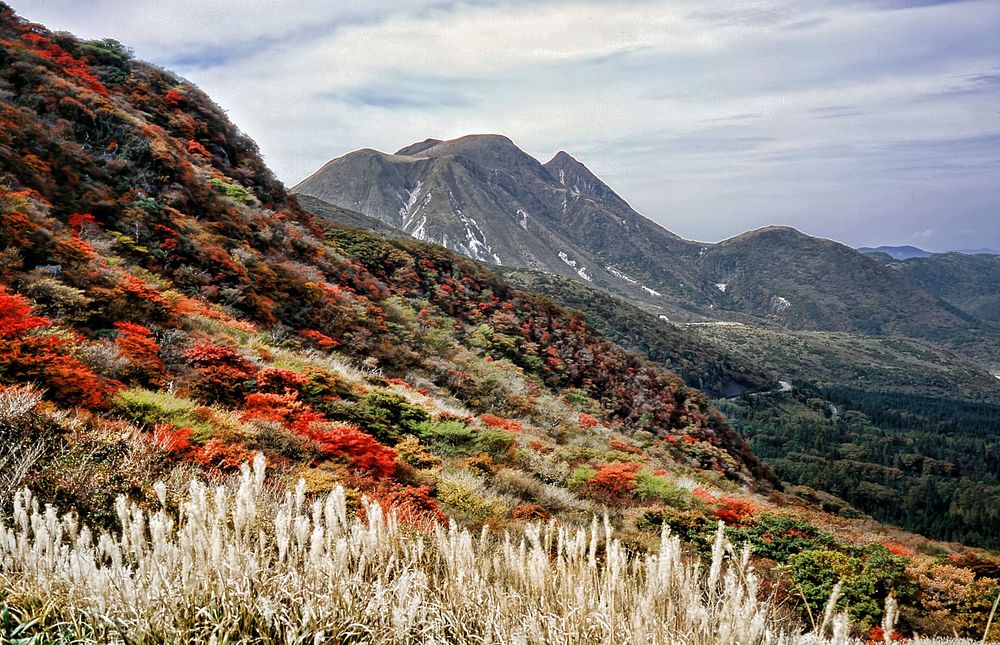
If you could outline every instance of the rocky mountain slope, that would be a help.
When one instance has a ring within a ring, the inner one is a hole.
[[[362,213],[422,240],[434,242],[489,264],[547,272],[605,290],[661,317],[680,322],[735,321],[786,329],[834,331],[917,338],[939,343],[992,365],[1000,365],[997,333],[972,315],[938,299],[876,260],[834,241],[810,237],[787,227],[769,227],[714,244],[686,241],[639,214],[601,180],[564,151],[543,165],[500,135],[472,135],[449,141],[429,140],[406,147],[391,155],[366,148],[333,160],[294,188],[294,192]]]
[[[508,138],[497,135],[473,135],[450,141],[429,140],[406,147],[392,155],[365,149],[335,159],[292,189],[294,193],[312,196],[344,208],[355,210],[405,231],[418,239],[434,242],[468,256],[495,265],[540,270],[594,284],[625,297],[672,310],[672,304],[659,298],[661,292],[683,293],[682,302],[698,300],[698,285],[690,266],[702,246],[681,239],[643,217],[564,151],[543,165],[516,147]]]

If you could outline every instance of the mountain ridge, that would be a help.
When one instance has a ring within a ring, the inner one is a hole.
[[[430,139],[400,148],[405,156],[362,149],[335,159],[291,189],[370,216],[422,240],[437,243],[491,265],[545,272],[598,287],[657,316],[677,322],[728,321],[791,329],[898,335],[938,342],[993,365],[1000,365],[1000,351],[985,323],[914,284],[876,259],[835,241],[812,237],[790,227],[769,225],[713,244],[683,239],[631,208],[626,200],[566,151],[559,151],[543,165],[522,151],[507,137],[493,134],[467,136],[446,141]]]

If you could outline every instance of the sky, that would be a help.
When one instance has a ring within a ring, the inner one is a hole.
[[[258,145],[275,174],[290,187],[333,158],[364,146],[390,152],[427,137],[446,139],[473,133],[502,133],[543,163],[561,149],[579,159],[643,214],[684,237],[712,242],[761,226],[781,224],[852,245],[911,244],[933,251],[988,247],[1000,249],[1000,0],[774,0],[634,2],[531,0],[269,0],[7,0],[25,18],[87,38],[112,37],[133,48],[137,56],[178,73],[203,88]]]

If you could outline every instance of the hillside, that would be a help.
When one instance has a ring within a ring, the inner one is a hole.
[[[298,194],[319,199],[361,213],[422,240],[433,242],[493,265],[544,272],[604,290],[650,312],[677,322],[734,321],[775,328],[845,332],[929,340],[990,365],[1000,365],[999,334],[973,315],[941,300],[875,259],[833,241],[810,237],[788,227],[767,227],[713,245],[684,240],[634,211],[628,203],[572,156],[562,151],[543,165],[500,135],[472,135],[449,141],[430,139],[388,155],[368,148],[332,160],[292,190]],[[351,219],[316,212],[348,224]]]
[[[929,257],[934,254],[914,246],[879,246],[877,247],[858,247],[858,251],[867,255],[872,255],[881,254],[886,255],[895,260],[902,260],[917,257]]]
[[[888,267],[898,271],[912,283],[939,298],[985,321],[1000,325],[1000,268],[1000,255],[949,253],[891,263]]]
[[[251,142],[203,92],[173,74],[137,60],[115,40],[85,41],[27,22],[0,3],[0,608],[0,641],[303,641],[393,637],[404,643],[432,637],[443,642],[610,642],[738,639],[748,643],[795,643],[838,588],[836,629],[868,635],[898,598],[902,631],[980,636],[987,628],[1000,560],[978,549],[935,543],[870,521],[833,516],[783,486],[705,396],[670,372],[604,337],[580,314],[508,283],[483,264],[421,241],[389,239],[307,214],[268,170]]]
[[[727,348],[703,337],[696,330],[674,324],[653,316],[639,308],[594,288],[576,281],[540,272],[524,270],[502,270],[501,274],[510,282],[529,291],[541,294],[564,306],[581,311],[596,329],[622,346],[638,352],[682,377],[689,385],[700,389],[710,396],[735,396],[748,392],[765,391],[775,387],[778,380],[777,372],[761,369],[759,361],[745,360]]]

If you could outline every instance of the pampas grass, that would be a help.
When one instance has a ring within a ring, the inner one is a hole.
[[[577,528],[552,522],[530,525],[519,534],[482,532],[474,536],[456,525],[415,528],[402,525],[374,503],[365,503],[364,521],[349,510],[342,488],[308,503],[303,482],[295,491],[273,492],[265,484],[264,459],[259,457],[232,482],[209,487],[195,479],[183,499],[172,503],[162,483],[155,486],[161,507],[150,512],[120,499],[116,508],[121,531],[95,535],[73,514],[60,515],[24,490],[14,496],[12,521],[0,520],[0,601],[23,628],[20,636],[35,634],[43,640],[129,642],[588,643],[686,643],[690,644],[832,642],[816,636],[799,636],[799,626],[781,617],[760,594],[748,551],[734,552],[719,530],[708,566],[683,558],[679,540],[664,531],[657,554],[638,555],[628,551],[614,536],[610,523],[595,518],[589,527]],[[846,622],[831,615],[836,641],[846,642]]]

